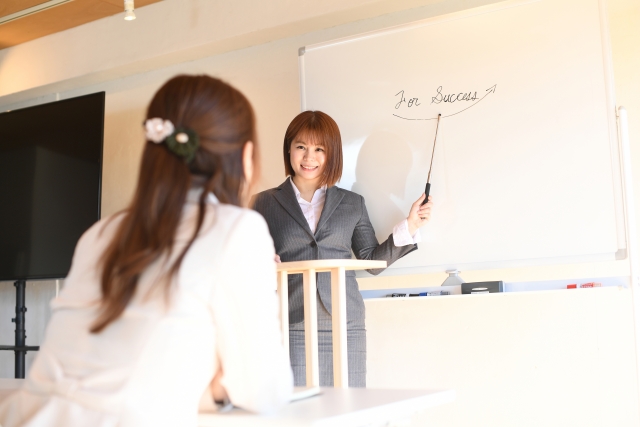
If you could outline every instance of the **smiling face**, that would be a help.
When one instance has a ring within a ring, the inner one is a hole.
[[[289,155],[290,164],[296,178],[305,181],[310,184],[314,184],[319,187],[323,177],[326,159],[326,149],[315,141],[317,140],[308,133],[301,133],[294,138],[290,146]]]
[[[313,187],[317,189],[324,185],[330,187],[340,180],[342,172],[342,145],[340,133],[336,122],[328,115],[320,111],[304,111],[295,117],[288,126],[283,141],[283,157],[286,176],[291,176],[297,187],[299,183],[309,189]]]

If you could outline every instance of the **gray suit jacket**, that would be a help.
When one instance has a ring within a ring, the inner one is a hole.
[[[334,186],[327,189],[325,203],[314,235],[311,230],[302,212],[289,179],[288,179],[278,187],[257,194],[254,198],[254,209],[264,216],[275,244],[275,250],[283,262],[306,260],[333,259],[352,259],[352,251],[358,259],[387,261],[388,265],[405,255],[417,249],[417,245],[394,246],[392,234],[383,243],[379,244],[368,216],[363,196]],[[346,271],[347,323],[350,328],[364,328],[364,303],[357,284],[354,271]],[[289,320],[292,324],[304,321],[302,275],[289,275]],[[330,273],[318,273],[317,278],[317,287],[322,304],[331,314],[331,296]],[[378,274],[384,269],[368,270],[373,274]]]

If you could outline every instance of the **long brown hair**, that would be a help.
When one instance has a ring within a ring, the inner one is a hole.
[[[200,145],[193,160],[189,164],[168,149],[164,143],[158,144],[147,141],[142,158],[137,187],[131,204],[125,211],[114,237],[101,258],[101,283],[102,299],[98,317],[91,327],[91,333],[98,333],[121,315],[134,295],[140,276],[154,261],[171,252],[187,194],[194,181],[203,182],[204,190],[200,197],[196,227],[192,237],[167,273],[169,279],[175,275],[191,245],[195,241],[204,220],[207,194],[212,191],[223,204],[243,205],[243,193],[249,183],[245,182],[242,158],[243,146],[249,141],[254,142],[254,177],[258,176],[257,147],[254,111],[242,93],[220,80],[205,75],[195,76],[180,75],[169,80],[157,91],[147,110],[147,119],[158,118],[171,121],[176,128],[187,128],[199,135]],[[170,288],[171,280],[165,280],[166,291]]]
[[[342,174],[343,164],[343,158],[341,136],[337,123],[328,115],[321,111],[304,111],[296,116],[289,125],[285,133],[283,147],[283,152],[285,171],[285,175],[295,177],[295,172],[290,162],[290,153],[291,145],[297,137],[306,137],[311,139],[307,142],[312,142],[325,148],[326,158],[325,166],[320,184],[321,186],[326,185],[330,187],[340,180]]]

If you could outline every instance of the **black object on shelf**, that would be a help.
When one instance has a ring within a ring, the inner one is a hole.
[[[461,284],[461,293],[464,294],[489,293],[496,293],[504,291],[503,281],[487,281],[485,282],[470,282]]]
[[[19,280],[13,283],[16,288],[16,317],[11,321],[16,323],[15,336],[15,346],[0,346],[0,350],[7,350],[15,352],[15,378],[25,378],[25,359],[27,351],[35,351],[39,350],[39,346],[26,346],[25,314],[27,310],[25,303],[26,280]]]

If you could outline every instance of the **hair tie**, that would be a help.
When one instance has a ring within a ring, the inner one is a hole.
[[[167,148],[176,155],[184,159],[186,163],[191,163],[199,146],[199,137],[197,133],[190,129],[186,128],[175,128],[171,121],[158,118],[152,118],[146,120],[144,124],[145,128],[145,135],[148,140],[158,144],[164,142]]]

